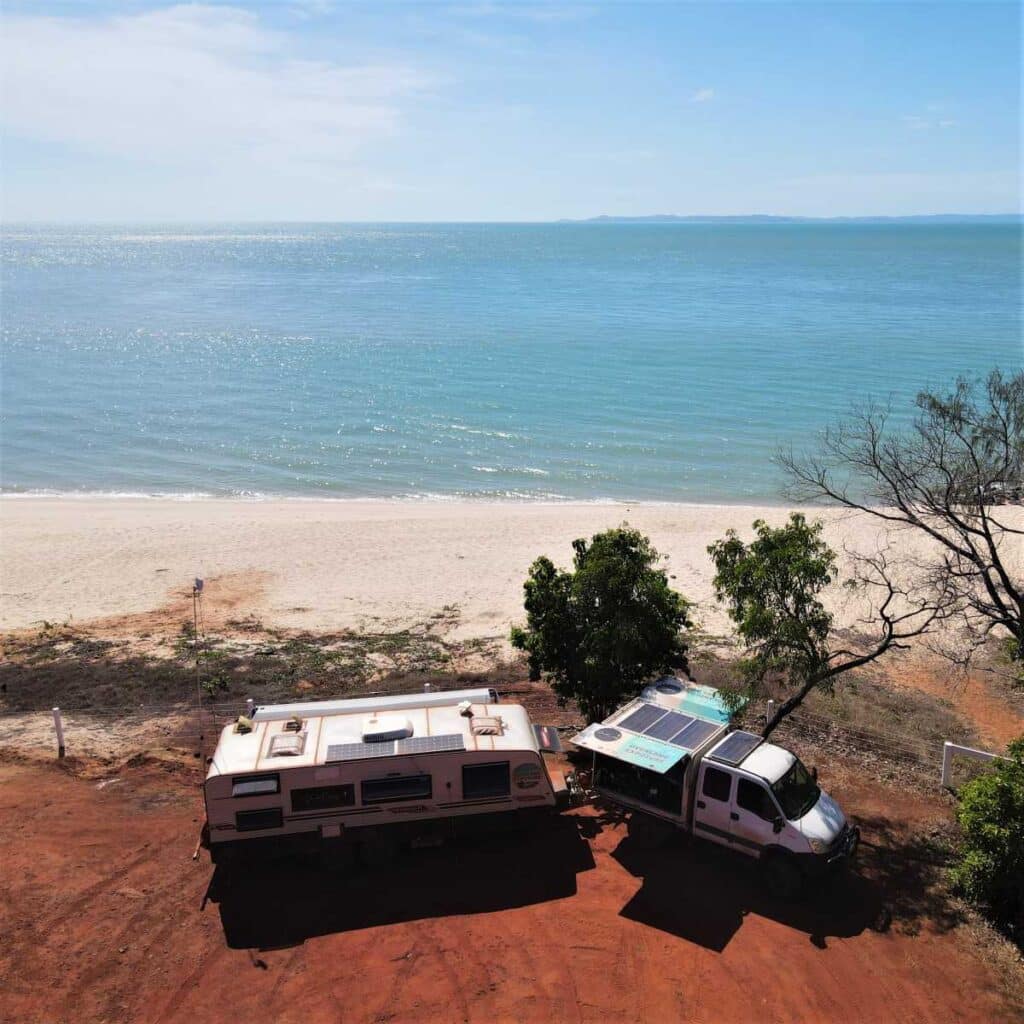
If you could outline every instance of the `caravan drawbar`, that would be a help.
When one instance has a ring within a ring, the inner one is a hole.
[[[205,779],[206,840],[215,864],[239,853],[293,846],[323,847],[324,841],[373,847],[376,842],[440,839],[472,822],[509,822],[567,809],[579,787],[543,756],[561,749],[555,729],[532,724],[523,706],[499,703],[495,691],[480,689],[266,706],[224,728]],[[780,886],[853,856],[860,832],[793,753],[746,731],[730,729],[730,712],[715,689],[669,676],[656,682],[601,723],[590,724],[570,741],[592,755],[592,791],[608,802],[665,820],[694,835],[768,862]]]

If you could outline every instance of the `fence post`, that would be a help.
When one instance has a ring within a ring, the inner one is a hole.
[[[981,762],[991,762],[997,760],[1007,760],[1005,756],[956,744],[945,740],[943,748],[941,783],[944,788],[952,788],[952,767],[954,754],[959,754]]]
[[[766,726],[770,723],[774,715],[775,701],[771,699],[769,699],[766,706],[765,721]]]
[[[65,758],[65,740],[61,713],[59,707],[54,707],[52,710],[58,745],[58,758]]]

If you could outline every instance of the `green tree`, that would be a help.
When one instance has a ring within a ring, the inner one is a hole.
[[[924,594],[897,589],[889,575],[885,552],[854,560],[849,586],[882,590],[872,621],[877,633],[857,649],[834,647],[834,619],[819,597],[837,578],[836,556],[821,537],[821,522],[808,523],[803,514],[793,513],[786,524],[775,529],[760,519],[752,524],[757,538],[745,544],[734,530],[708,548],[716,570],[714,586],[718,600],[724,603],[748,654],[742,664],[749,698],[759,697],[769,676],[780,678],[790,691],[762,732],[766,738],[816,688],[830,690],[839,675],[872,662],[890,649],[906,646],[905,641],[926,631],[943,614],[942,597],[925,588]]]
[[[963,895],[989,912],[996,922],[1013,933],[1018,940],[1024,937],[1024,735],[1010,744],[1008,760],[995,762],[992,770],[970,781],[961,789],[957,817],[962,833],[962,842],[958,862],[951,871],[955,886]]]
[[[589,721],[600,721],[657,674],[687,665],[683,632],[690,627],[688,602],[670,587],[665,571],[656,567],[660,557],[646,536],[626,524],[594,535],[589,544],[583,538],[573,542],[574,566],[571,571],[559,570],[545,555],[534,561],[524,586],[527,624],[511,629],[512,646],[528,653],[531,680],[547,677],[561,704],[574,700]]]

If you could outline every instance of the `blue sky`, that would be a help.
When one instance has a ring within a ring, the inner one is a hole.
[[[3,28],[3,213],[9,220],[540,220],[598,215],[776,213],[812,216],[1017,211],[1020,207],[1020,12],[1017,4],[957,3],[594,3],[346,3],[327,0],[190,4],[5,1]]]

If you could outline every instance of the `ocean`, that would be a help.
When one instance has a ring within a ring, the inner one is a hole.
[[[783,481],[770,459],[780,446],[809,444],[826,424],[869,398],[907,411],[920,387],[1022,365],[1021,229],[1013,224],[806,224],[266,225],[6,227],[2,241],[2,361],[0,365],[0,488],[6,493],[357,498],[781,502]]]

